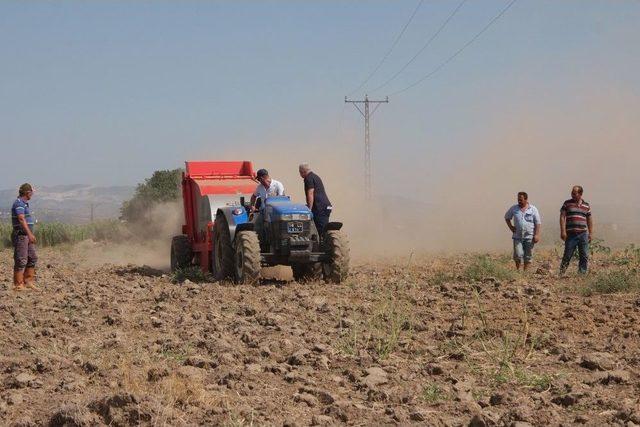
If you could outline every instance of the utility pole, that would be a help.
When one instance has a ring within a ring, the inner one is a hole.
[[[390,102],[386,96],[385,100],[369,100],[367,95],[365,95],[364,100],[349,100],[347,96],[345,96],[345,103],[351,103],[361,113],[365,120],[365,133],[364,137],[365,151],[364,155],[365,173],[364,181],[365,187],[365,196],[367,201],[371,200],[372,196],[372,183],[371,160],[370,131],[370,119],[381,104]],[[360,107],[358,104],[364,104],[364,112]],[[375,104],[375,105],[372,111],[370,109],[370,104]]]
[[[93,223],[94,221],[94,214],[95,208],[99,206],[102,203],[96,203],[92,201],[90,203],[90,222]]]

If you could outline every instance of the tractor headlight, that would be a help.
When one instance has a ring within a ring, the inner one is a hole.
[[[281,214],[280,219],[284,221],[297,220],[310,220],[311,216],[307,213],[301,213],[297,214]]]
[[[237,208],[233,210],[232,213],[235,216],[241,215],[244,211],[245,210],[241,208]]]

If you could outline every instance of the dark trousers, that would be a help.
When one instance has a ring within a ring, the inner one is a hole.
[[[317,230],[319,235],[323,234],[329,221],[330,213],[331,215],[331,210],[325,209],[319,212],[314,212],[314,216],[313,219]]]
[[[564,255],[563,256],[560,269],[562,274],[567,268],[575,252],[576,248],[578,249],[579,257],[579,273],[586,273],[588,269],[589,245],[589,235],[587,231],[579,234],[568,235],[565,241]]]
[[[19,232],[14,232],[12,235],[12,240],[14,248],[14,271],[21,271],[28,267],[35,267],[37,259],[35,244],[29,242],[29,239],[27,235]]]

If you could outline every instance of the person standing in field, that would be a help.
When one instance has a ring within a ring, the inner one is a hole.
[[[528,202],[528,194],[522,191],[517,194],[517,203],[507,210],[505,217],[505,221],[512,233],[513,247],[513,257],[516,267],[519,271],[521,265],[523,266],[523,270],[527,270],[531,262],[534,244],[539,242],[540,238],[541,224],[541,218],[537,208]]]
[[[35,245],[36,239],[34,232],[35,219],[30,209],[29,204],[33,194],[33,189],[30,184],[26,183],[19,187],[19,194],[12,206],[12,241],[14,248],[14,274],[13,278],[14,290],[21,291],[26,288],[35,289],[35,269],[37,258]]]
[[[577,247],[579,255],[579,272],[585,274],[588,270],[589,246],[592,239],[593,231],[593,224],[590,204],[582,199],[583,191],[583,186],[576,185],[572,188],[571,195],[571,199],[565,201],[562,206],[560,212],[560,222],[561,238],[565,243],[564,252],[560,268],[560,274],[564,274],[570,262]]]
[[[312,172],[308,163],[303,163],[299,165],[299,173],[304,181],[304,187],[307,205],[312,212],[315,225],[319,235],[323,234],[328,223],[332,210],[332,206],[327,195],[321,178],[313,172]]]

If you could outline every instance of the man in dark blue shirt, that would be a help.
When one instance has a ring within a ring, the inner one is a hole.
[[[304,186],[307,206],[311,209],[316,227],[319,234],[323,234],[328,223],[332,208],[331,203],[328,198],[322,181],[319,176],[312,172],[308,163],[302,163],[299,167],[299,172],[304,181]]]
[[[27,287],[35,290],[34,279],[35,281],[35,266],[37,261],[37,257],[35,249],[36,238],[34,234],[35,219],[31,211],[28,203],[33,194],[33,189],[30,184],[26,183],[19,188],[19,195],[12,206],[12,241],[14,248],[14,290],[21,291]]]

